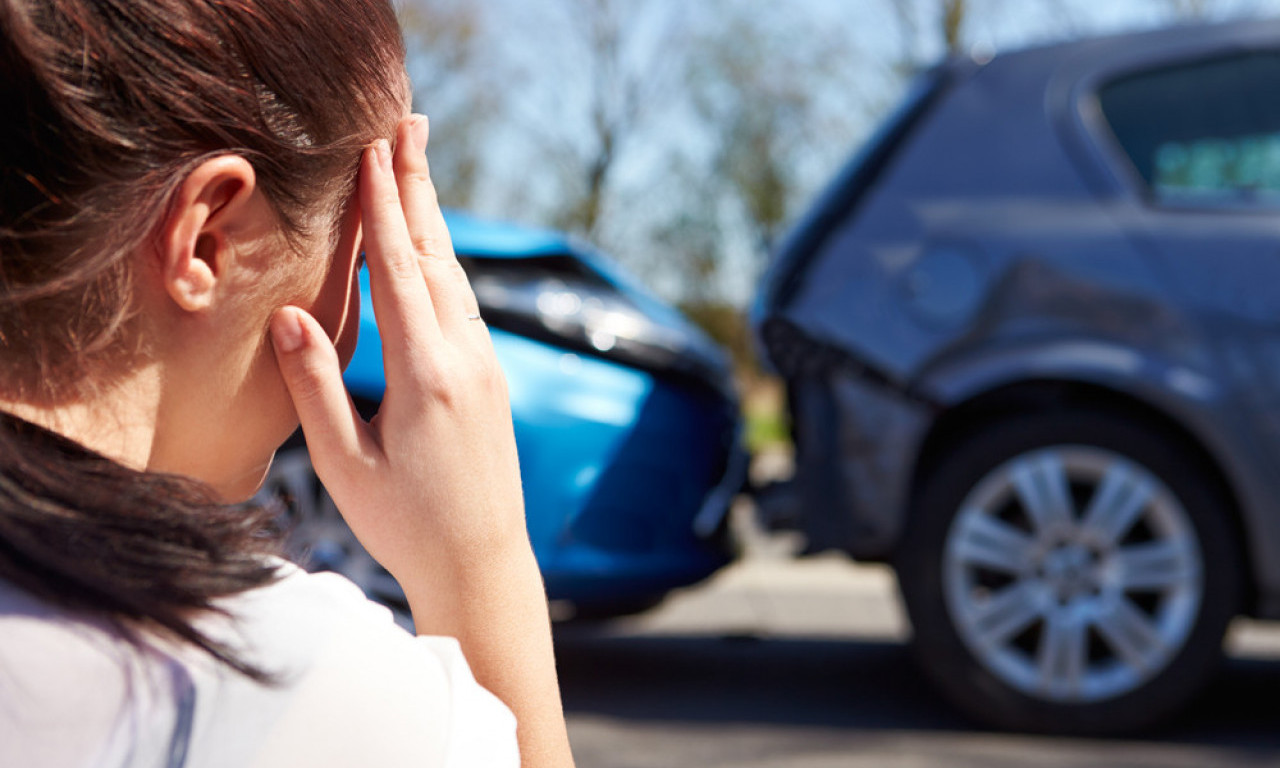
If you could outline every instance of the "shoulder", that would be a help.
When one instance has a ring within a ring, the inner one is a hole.
[[[457,642],[451,638],[415,637],[397,625],[388,609],[370,601],[351,581],[332,573],[309,574],[287,563],[274,584],[239,595],[222,605],[232,618],[236,640],[266,671],[279,673],[281,684],[269,689],[272,695],[272,726],[265,730],[255,764],[368,765],[518,765],[514,718],[506,707],[476,682]],[[244,732],[234,715],[225,724],[231,732]],[[223,730],[214,723],[209,732]]]
[[[167,746],[175,715],[171,700],[174,665],[162,656],[144,653],[123,642],[108,624],[86,617],[71,617],[0,580],[0,765],[119,764],[130,754],[140,758]]]
[[[335,574],[310,574],[282,562],[277,582],[220,600],[225,616],[209,615],[198,621],[203,630],[239,650],[244,657],[277,677],[275,685],[261,685],[215,663],[192,648],[158,642],[152,651],[137,651],[107,625],[54,609],[0,582],[0,765],[143,765],[183,747],[187,766],[256,765],[516,766],[515,721],[509,710],[474,680],[456,640],[415,637],[396,625],[389,610],[368,600],[354,584]]]

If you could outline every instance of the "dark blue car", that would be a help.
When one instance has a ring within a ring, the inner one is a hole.
[[[1280,620],[1280,76],[1280,20],[1268,20],[1085,40],[973,61],[950,60],[921,77],[904,105],[845,170],[784,245],[761,292],[755,318],[769,359],[787,381],[797,454],[795,483],[773,490],[765,507],[805,529],[811,549],[841,549],[859,559],[891,562],[898,572],[920,662],[944,693],[973,716],[1004,727],[1096,733],[1141,726],[1172,712],[1211,678],[1229,621],[1238,615]]]
[[[507,378],[520,458],[529,533],[551,599],[566,601],[577,616],[624,614],[650,606],[670,590],[704,579],[729,559],[722,528],[730,500],[742,485],[746,461],[739,444],[739,412],[728,355],[678,312],[652,296],[608,260],[557,233],[483,222],[452,212],[447,217],[458,256],[469,275]],[[297,440],[280,450],[263,493],[284,501],[292,518],[294,554],[313,569],[336,570],[349,576],[374,598],[403,609],[403,596],[397,584],[357,543],[312,472],[304,444]],[[368,416],[376,411],[385,388],[380,344],[365,273],[361,275],[361,322],[357,349],[344,377],[358,408]]]

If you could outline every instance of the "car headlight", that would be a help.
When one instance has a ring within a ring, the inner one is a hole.
[[[587,354],[599,356],[656,373],[695,378],[732,394],[731,367],[726,354],[700,330],[670,308],[646,308],[578,258],[567,254],[517,258],[458,257],[469,277],[483,315],[489,325]]]

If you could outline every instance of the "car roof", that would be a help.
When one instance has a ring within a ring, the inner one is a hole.
[[[1019,50],[999,55],[983,66],[964,57],[941,66],[944,96],[919,133],[945,133],[940,142],[949,156],[924,158],[935,189],[978,196],[1034,196],[1141,197],[1147,192],[1136,181],[1130,162],[1117,145],[1097,103],[1096,92],[1108,82],[1134,72],[1254,50],[1280,50],[1280,17],[1211,24],[1188,24],[1147,31],[1096,37]],[[954,156],[961,146],[964,157]],[[1076,194],[1068,188],[1079,185]]]
[[[1274,47],[1280,43],[1280,17],[1206,24],[1202,23],[1186,23],[1152,30],[1097,36],[1001,52],[982,68],[989,70],[1015,69],[1022,71],[1029,85],[1043,85],[1062,63],[1083,60],[1092,63],[1096,69],[1116,69],[1119,65],[1148,66],[1161,64],[1162,60],[1178,60],[1262,47]],[[963,56],[947,63],[954,68],[971,66]]]
[[[1136,70],[1257,49],[1280,49],[1280,18],[1214,24],[1182,25],[1157,30],[1082,39],[1005,53],[980,66],[965,56],[945,63],[928,75],[938,84],[939,98],[897,151],[893,165],[915,166],[908,171],[930,195],[1005,198],[1046,195],[1085,198],[1135,194],[1124,157],[1119,155],[1092,96],[1103,83]]]

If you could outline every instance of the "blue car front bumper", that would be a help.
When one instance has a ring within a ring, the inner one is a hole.
[[[495,328],[490,333],[508,381],[524,490],[528,530],[551,599],[596,603],[642,601],[705,578],[728,561],[730,553],[716,534],[745,474],[746,457],[740,446],[737,404],[713,387],[662,379],[648,372],[592,356],[582,355]],[[381,346],[374,325],[363,323],[355,357],[345,376],[353,395],[380,401],[385,385],[381,375]]]

